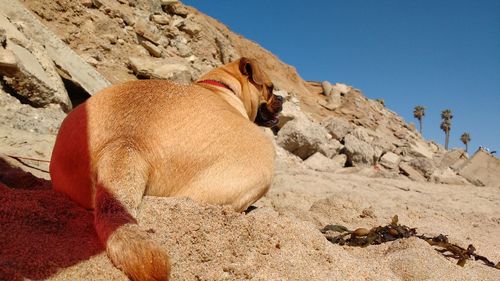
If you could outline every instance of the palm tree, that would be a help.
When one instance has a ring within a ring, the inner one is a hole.
[[[453,116],[450,109],[446,109],[441,112],[441,117],[442,121],[440,127],[445,133],[445,147],[446,151],[448,149],[449,139],[451,127],[451,120],[453,117]]]
[[[419,123],[419,131],[422,136],[422,120],[425,115],[425,107],[420,105],[417,106],[416,105],[413,112],[414,118],[418,119]]]
[[[468,144],[471,140],[470,135],[468,132],[465,132],[461,135],[460,140],[464,143],[465,147],[465,152],[468,152]]]

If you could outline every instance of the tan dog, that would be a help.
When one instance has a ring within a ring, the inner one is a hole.
[[[162,80],[148,80],[129,82],[108,88],[94,95],[68,115],[61,126],[52,155],[50,172],[54,189],[64,193],[85,208],[94,209],[96,230],[103,243],[112,262],[134,280],[168,280],[170,271],[168,255],[139,228],[135,219],[137,209],[144,195],[188,197],[199,202],[232,206],[235,211],[243,211],[267,192],[272,182],[274,153],[272,143],[252,121],[268,126],[276,125],[278,113],[281,109],[282,98],[272,94],[272,84],[253,60],[244,58],[211,71],[202,77],[196,84],[185,86]]]

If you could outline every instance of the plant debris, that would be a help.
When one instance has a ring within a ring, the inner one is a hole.
[[[392,219],[391,223],[385,226],[380,226],[374,227],[369,230],[365,228],[358,228],[352,231],[341,225],[327,225],[320,231],[325,235],[326,239],[335,244],[352,246],[365,247],[371,245],[376,245],[404,238],[415,237],[422,239],[431,245],[441,249],[435,249],[446,257],[454,258],[458,260],[457,265],[464,266],[467,260],[480,260],[486,265],[500,270],[500,262],[496,264],[485,257],[475,253],[475,247],[471,244],[465,249],[457,245],[450,243],[445,235],[441,234],[434,237],[430,237],[423,235],[417,235],[416,228],[412,228],[398,223],[398,217],[396,214]],[[336,235],[336,233],[341,233]]]

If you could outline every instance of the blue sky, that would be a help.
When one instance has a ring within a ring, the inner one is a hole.
[[[449,108],[453,113],[450,147],[464,147],[459,138],[463,132],[469,132],[471,136],[470,151],[475,151],[480,144],[494,150],[500,150],[500,0],[472,0],[423,0],[415,1],[382,0],[304,1],[292,0],[286,1],[188,0],[184,4],[190,5],[224,23],[232,30],[258,43],[275,54],[283,61],[296,67],[300,75],[307,80],[342,82],[361,89],[368,98],[384,98],[386,106],[400,115],[408,122],[416,122],[412,114],[414,106],[423,105],[427,108],[424,123],[424,137],[444,144],[444,134],[439,127],[441,110]]]

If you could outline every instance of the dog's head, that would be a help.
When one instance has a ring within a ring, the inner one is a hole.
[[[279,118],[279,114],[282,109],[283,99],[281,96],[273,94],[274,85],[273,84],[265,73],[255,60],[246,58],[242,58],[237,61],[242,78],[246,79],[248,87],[248,91],[250,103],[251,113],[249,116],[256,124],[261,126],[272,127],[278,124]]]
[[[241,58],[237,60],[213,70],[201,77],[198,83],[208,83],[213,85],[214,81],[227,88],[241,101],[247,114],[249,119],[258,125],[270,127],[274,126],[278,123],[279,114],[282,109],[283,97],[273,94],[273,84],[258,64],[256,60],[247,58]]]

